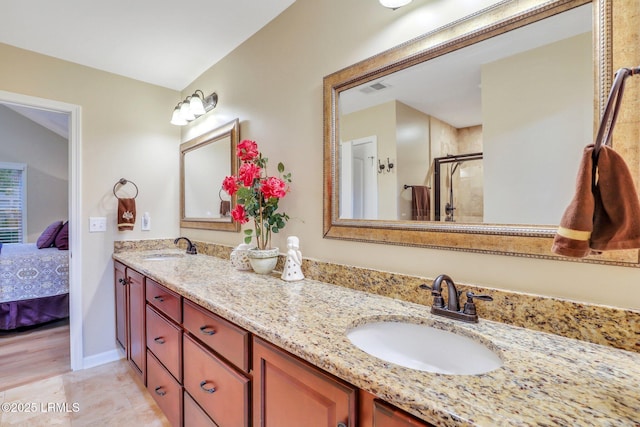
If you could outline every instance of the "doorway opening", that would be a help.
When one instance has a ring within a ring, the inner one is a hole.
[[[69,282],[69,340],[70,368],[74,370],[83,369],[82,319],[81,270],[81,168],[81,107],[77,105],[41,98],[4,91],[0,91],[0,104],[16,110],[23,110],[24,114],[33,114],[33,117],[42,116],[66,116],[68,149],[68,184],[67,188],[68,198],[68,242],[69,248],[68,252],[69,264],[68,268]]]

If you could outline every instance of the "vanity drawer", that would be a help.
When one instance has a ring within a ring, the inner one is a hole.
[[[185,334],[183,346],[185,363],[184,370],[184,386],[186,390],[219,427],[237,427],[249,425],[249,404],[250,386],[249,379],[242,375],[189,336]]]
[[[182,319],[182,308],[181,301],[182,297],[178,294],[170,290],[149,278],[146,278],[146,298],[147,302],[155,307],[177,323],[180,323]]]
[[[184,427],[217,427],[216,425],[198,405],[185,390],[184,392],[183,400],[184,404]]]
[[[147,389],[167,418],[170,422],[172,426],[177,427],[181,426],[182,404],[182,387],[171,375],[153,355],[150,351],[147,351]]]
[[[176,326],[157,312],[157,311],[147,304],[146,309],[146,346],[178,381],[182,380],[181,372],[182,338],[181,329]]]
[[[184,302],[184,314],[183,325],[189,332],[207,345],[216,352],[245,372],[249,372],[249,348],[250,336],[248,332],[212,313],[204,309],[185,299]]]

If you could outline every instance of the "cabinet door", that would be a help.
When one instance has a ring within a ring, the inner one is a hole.
[[[186,390],[216,424],[221,427],[250,427],[249,413],[250,380],[220,359],[206,348],[185,333],[183,343],[184,377],[184,386]]]
[[[215,424],[190,396],[185,390],[183,399],[184,413],[184,427],[217,427]]]
[[[342,425],[353,427],[357,426],[356,413],[357,388],[340,380],[254,336],[253,347],[253,383],[254,427],[330,427]]]
[[[114,279],[115,302],[116,332],[116,341],[122,348],[127,356],[128,358],[127,333],[127,293],[126,270],[125,266],[118,262],[114,262]]]
[[[181,386],[154,356],[150,351],[147,353],[148,361],[148,368],[147,389],[173,427],[180,427],[182,418],[183,390]]]
[[[178,382],[182,381],[182,330],[161,315],[149,305],[146,306],[146,327],[147,347],[174,377]]]
[[[386,403],[386,402],[375,399],[373,403],[373,427],[432,427],[432,425],[417,419],[405,412]]]
[[[133,270],[127,268],[128,285],[129,291],[128,295],[129,299],[129,331],[130,361],[142,377],[144,382],[145,376],[146,353],[145,326],[145,305],[144,276]]]

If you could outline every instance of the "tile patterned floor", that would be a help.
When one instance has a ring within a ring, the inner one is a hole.
[[[136,379],[125,361],[121,360],[90,369],[67,373],[0,392],[0,427],[25,426],[34,427],[47,426],[115,426],[119,427],[126,426],[162,427],[171,426],[142,384]]]

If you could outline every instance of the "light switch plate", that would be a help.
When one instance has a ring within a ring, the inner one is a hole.
[[[106,217],[90,217],[89,220],[89,232],[105,232],[106,230]]]

